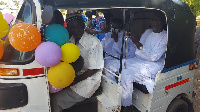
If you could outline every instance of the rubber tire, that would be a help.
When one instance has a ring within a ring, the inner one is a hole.
[[[170,104],[168,107],[166,112],[188,112],[188,107],[189,109],[188,105],[189,104],[185,101],[181,99],[177,98],[178,99],[174,99]]]

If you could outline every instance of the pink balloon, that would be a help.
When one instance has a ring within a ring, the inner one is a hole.
[[[10,26],[11,26],[15,18],[12,14],[5,13],[4,15],[3,13],[3,17],[7,22]]]
[[[55,93],[60,91],[64,88],[57,88],[53,86],[49,83],[49,92],[51,93]]]

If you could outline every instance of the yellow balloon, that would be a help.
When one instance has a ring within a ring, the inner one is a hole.
[[[1,38],[7,35],[9,31],[9,26],[6,20],[4,19],[1,20],[0,18],[0,26],[1,24],[0,31],[0,38]]]
[[[60,62],[60,63],[54,66],[50,67],[50,68],[47,75],[48,80],[50,83],[52,85],[57,88],[64,88],[70,85],[73,81],[75,77],[75,71],[73,67],[69,64],[65,62]]]
[[[62,55],[62,59],[60,60],[63,60],[65,62],[71,63],[76,61],[79,57],[80,55],[80,51],[78,47],[79,46],[74,45],[76,44],[71,43],[68,43],[64,44],[62,47],[61,45]]]
[[[0,20],[4,19],[3,18],[2,12],[0,10]]]
[[[0,39],[0,43],[3,45],[4,45],[4,41]]]

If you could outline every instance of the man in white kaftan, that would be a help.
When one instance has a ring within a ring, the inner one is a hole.
[[[124,106],[128,106],[132,104],[132,102],[133,82],[138,82],[136,83],[142,84],[146,86],[149,93],[153,93],[154,84],[155,80],[155,77],[158,71],[162,69],[164,63],[166,47],[167,43],[167,33],[164,29],[162,32],[158,33],[154,33],[151,29],[147,29],[140,39],[140,41],[143,45],[143,49],[142,50],[136,49],[135,56],[134,58],[128,58],[125,67],[123,65],[122,73],[121,84],[123,88],[122,93],[122,105]],[[119,65],[119,61],[115,61],[115,63],[109,63],[107,69],[115,73],[118,71],[117,65]],[[105,75],[115,81],[115,79],[113,75],[108,72],[105,72]]]
[[[101,45],[99,40],[92,35],[91,35],[86,32],[85,31],[82,37],[77,44],[80,50],[80,53],[84,60],[84,65],[81,71],[77,73],[77,75],[81,75],[82,74],[88,69],[100,69],[98,72],[84,80],[78,83],[73,86],[70,87],[71,89],[80,95],[86,98],[90,98],[95,92],[99,87],[100,85],[102,73],[102,70],[104,65],[103,61],[104,62],[102,54],[103,52],[102,45]],[[75,41],[73,37],[71,37],[69,41],[71,43],[75,43]]]
[[[57,93],[52,99],[54,105],[59,105],[60,108],[55,107],[53,112],[56,112],[58,109],[59,111],[62,109],[66,109],[72,106],[76,103],[84,100],[91,97],[99,87],[100,85],[102,73],[103,65],[104,65],[103,54],[102,56],[103,50],[99,40],[95,37],[85,32],[80,40],[78,44],[76,44],[79,48],[80,49],[80,53],[84,60],[84,65],[83,69],[79,72],[76,74],[79,75],[83,74],[86,70],[91,69],[100,69],[98,72],[84,80],[81,81],[76,84],[64,89],[60,92]],[[75,43],[75,41],[73,37],[71,37],[69,41],[71,43]]]
[[[125,40],[126,34],[124,35],[124,31],[122,29],[121,31],[122,20],[117,18],[115,18],[111,20],[111,28],[113,31],[106,33],[106,34],[101,43],[102,43],[104,52],[106,52],[110,55],[106,55],[108,54],[105,54],[104,61],[104,68],[108,68],[110,70],[114,73],[118,74],[118,73],[120,66],[120,59],[122,43],[122,38],[123,40],[124,38],[123,51],[123,59],[128,58],[126,59],[133,58],[135,55],[136,46],[135,45],[129,37],[126,42]],[[111,79],[115,81],[115,76],[109,73],[108,71],[104,70],[104,74],[105,74]],[[111,56],[113,56],[117,58],[119,59],[116,59],[112,57]]]
[[[167,42],[167,33],[164,29],[162,32],[158,33],[154,33],[151,29],[147,29],[140,39],[140,41],[143,45],[143,49],[142,50],[136,49],[135,56],[136,57],[127,59],[126,64],[127,65],[123,66],[122,73],[121,84],[123,88],[122,91],[122,105],[125,106],[130,106],[132,103],[133,81],[146,86],[149,93],[152,93],[154,87],[155,77],[158,71],[162,69],[164,62],[166,48]],[[111,61],[107,62],[107,64],[105,60],[105,66],[106,68],[114,73],[117,73],[119,69],[119,60]],[[115,77],[110,73],[105,71],[105,75],[111,79],[115,81],[116,81]],[[124,64],[124,59],[123,62]]]
[[[101,82],[102,70],[104,65],[103,54],[103,49],[102,45],[97,37],[91,35],[84,31],[85,24],[84,23],[81,14],[75,13],[74,14],[70,14],[66,20],[68,21],[68,30],[72,35],[72,36],[69,41],[70,43],[74,43],[75,44],[79,47],[80,51],[80,55],[83,57],[84,61],[84,65],[81,71],[76,74],[78,75],[74,80],[74,84],[73,84],[69,87],[65,88],[61,91],[52,95],[51,98],[51,107],[52,112],[62,112],[63,109],[67,109],[79,102],[91,97],[99,87]]]
[[[120,56],[122,44],[123,31],[120,31],[118,34],[118,40],[116,43],[112,37],[111,39],[111,32],[110,32],[106,34],[104,39],[102,41],[103,48],[104,52],[107,52],[108,54],[118,58],[118,59],[114,59],[114,58],[105,54],[104,61],[104,68],[106,68],[110,70],[114,73],[118,74],[119,72],[120,64],[120,60],[117,60],[120,59]],[[127,49],[125,44],[124,42],[123,49],[123,59],[125,59],[126,56],[127,59],[132,58],[136,55],[135,54],[136,46],[135,46],[130,38],[128,38],[127,43]],[[106,76],[115,81],[116,81],[115,76],[109,73],[108,71],[104,70],[104,74],[106,74]],[[123,60],[123,64],[124,62],[125,60]]]
[[[162,32],[158,33],[155,33],[151,30],[153,29],[147,29],[142,36],[140,40],[140,41],[143,45],[143,49],[142,50],[136,49],[135,55],[137,55],[132,59],[128,59],[126,64],[126,68],[122,70],[122,77],[121,84],[123,88],[122,93],[122,105],[125,106],[130,106],[132,103],[133,83],[134,82],[145,85],[149,93],[153,93],[155,78],[156,75],[158,71],[159,71],[163,68],[164,64],[165,54],[167,43],[167,33],[164,29]]]

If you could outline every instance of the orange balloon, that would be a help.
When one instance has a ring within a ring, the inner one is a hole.
[[[8,37],[11,44],[14,48],[20,51],[25,51],[23,52],[30,51],[31,51],[35,49],[41,42],[41,34],[40,32],[34,25],[26,23],[20,23],[11,28],[10,32],[9,33]]]
[[[3,56],[4,50],[2,43],[0,43],[0,60]]]

